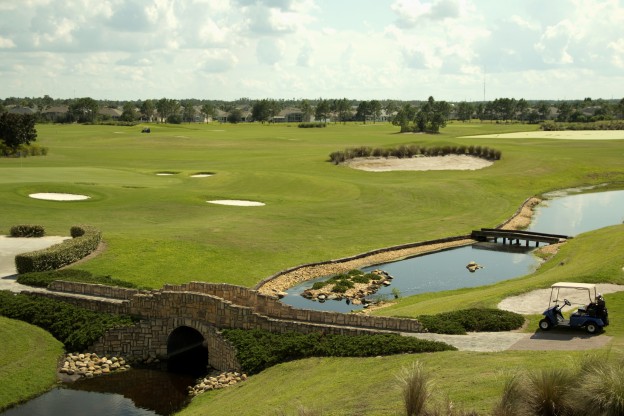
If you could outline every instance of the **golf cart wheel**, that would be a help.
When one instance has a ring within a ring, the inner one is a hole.
[[[586,331],[590,334],[594,334],[598,332],[599,328],[596,324],[592,323],[588,323],[586,326]]]
[[[539,328],[542,330],[546,331],[550,329],[551,329],[552,326],[549,320],[547,319],[541,319],[539,323]]]

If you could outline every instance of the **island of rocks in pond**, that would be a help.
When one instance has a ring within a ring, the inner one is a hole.
[[[359,270],[352,270],[344,274],[338,274],[324,281],[315,282],[311,288],[305,290],[300,294],[307,299],[323,302],[327,300],[341,300],[346,299],[347,303],[358,305],[362,304],[366,307],[369,303],[365,298],[370,295],[374,294],[383,286],[390,286],[392,278],[387,272],[377,269],[369,273],[365,273]]]

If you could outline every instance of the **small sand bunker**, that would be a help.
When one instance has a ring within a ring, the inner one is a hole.
[[[158,176],[170,176],[175,175],[178,173],[174,172],[159,172],[155,174]]]
[[[222,205],[241,206],[264,206],[265,204],[261,202],[254,201],[238,200],[213,200],[209,201],[206,201],[209,203]]]
[[[36,199],[48,200],[59,201],[72,201],[85,200],[90,198],[89,196],[76,194],[58,193],[36,193],[32,194],[29,194],[29,197]]]
[[[374,172],[401,171],[417,171],[440,170],[472,170],[481,169],[492,165],[493,162],[483,159],[471,156],[463,155],[449,155],[445,156],[425,157],[403,158],[356,158],[344,163],[350,167],[356,169]]]
[[[202,173],[197,173],[190,176],[190,177],[195,178],[203,178],[212,176],[215,174],[211,173],[204,172]]]

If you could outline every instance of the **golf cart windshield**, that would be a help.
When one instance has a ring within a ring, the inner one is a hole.
[[[557,304],[565,298],[573,298],[573,303],[582,303],[586,302],[593,303],[596,301],[597,293],[595,284],[583,283],[561,282],[551,285],[551,303],[557,303]]]

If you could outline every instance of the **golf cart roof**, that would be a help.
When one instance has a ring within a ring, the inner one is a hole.
[[[593,290],[597,289],[595,284],[587,283],[562,282],[561,282],[557,282],[550,287],[554,289],[557,288],[561,288],[582,289]]]

